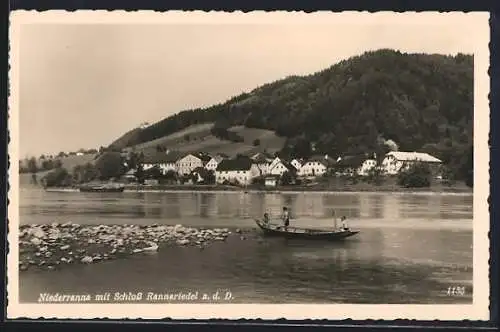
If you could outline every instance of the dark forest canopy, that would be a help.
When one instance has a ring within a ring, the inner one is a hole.
[[[120,148],[150,141],[171,134],[195,124],[213,122],[220,128],[236,125],[273,130],[279,135],[288,138],[284,151],[290,154],[311,154],[311,144],[319,152],[335,155],[378,152],[381,139],[395,141],[401,150],[431,152],[452,166],[472,146],[473,112],[473,56],[461,54],[450,56],[434,54],[407,54],[392,50],[384,49],[364,53],[340,62],[322,71],[306,76],[293,76],[259,87],[252,91],[232,98],[226,102],[203,109],[186,110],[160,121],[121,140]]]

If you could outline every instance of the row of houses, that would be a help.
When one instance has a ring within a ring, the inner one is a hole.
[[[256,177],[265,177],[277,179],[287,172],[296,177],[305,178],[318,177],[334,169],[337,174],[359,175],[363,176],[369,174],[370,170],[377,166],[376,156],[349,156],[333,159],[327,155],[319,155],[306,159],[296,158],[289,161],[282,158],[264,153],[257,153],[251,156],[240,156],[232,159],[223,154],[210,155],[205,153],[181,153],[173,151],[167,151],[145,156],[142,163],[143,169],[147,170],[157,166],[164,175],[171,170],[181,176],[188,175],[201,168],[214,172],[216,183],[232,182],[236,181],[243,185],[249,185]],[[408,167],[415,162],[421,162],[433,165],[440,165],[442,161],[426,153],[414,152],[390,152],[385,155],[380,167],[383,173],[390,175],[395,175],[403,168]]]

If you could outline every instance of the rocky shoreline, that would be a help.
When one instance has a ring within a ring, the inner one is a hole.
[[[241,240],[246,240],[242,230],[237,229],[233,232],[226,228],[196,228],[179,225],[172,226],[164,225],[105,225],[91,226],[68,222],[62,224],[56,223],[40,225],[24,225],[19,228],[19,270],[24,271],[34,267],[45,270],[53,270],[64,265],[75,264],[90,264],[140,254],[150,254],[170,246],[186,246],[195,247],[201,250],[212,243],[219,241],[224,241],[230,236],[239,236]]]

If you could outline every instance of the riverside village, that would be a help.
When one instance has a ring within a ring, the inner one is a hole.
[[[17,242],[11,244],[10,259],[19,277],[18,289],[8,291],[21,303],[117,303],[368,304],[473,304],[476,253],[475,228],[483,220],[476,220],[475,189],[484,187],[477,176],[474,184],[474,162],[484,168],[475,156],[474,49],[441,49],[440,29],[432,25],[425,37],[421,20],[390,49],[378,49],[381,41],[371,37],[375,27],[386,26],[385,19],[372,26],[358,25],[366,31],[357,38],[344,38],[351,25],[323,24],[197,24],[71,24],[66,27],[41,24],[23,24],[21,92],[19,131],[19,155],[11,156],[10,178],[18,179],[18,221],[9,216],[9,232]],[[411,54],[408,47],[434,38],[433,46]],[[387,31],[397,31],[410,25],[387,25]],[[456,33],[456,23],[444,32]]]
[[[385,144],[388,151],[381,155],[374,152],[355,155],[345,155],[332,157],[327,154],[313,154],[308,157],[299,156],[283,157],[278,153],[259,152],[248,154],[241,154],[231,157],[224,153],[188,152],[184,153],[159,146],[139,153],[132,151],[112,151],[105,149],[73,152],[68,154],[61,152],[57,157],[45,156],[25,161],[26,166],[20,171],[32,174],[31,182],[39,182],[48,190],[73,189],[85,191],[99,191],[192,189],[209,190],[323,190],[334,189],[339,186],[346,190],[375,190],[428,189],[434,186],[444,190],[453,191],[456,185],[453,175],[440,159],[425,152],[397,151],[397,144],[389,140]],[[67,159],[86,158],[90,161],[67,170],[61,160]],[[36,174],[45,171],[39,180]]]

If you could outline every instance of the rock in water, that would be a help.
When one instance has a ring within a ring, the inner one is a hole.
[[[41,244],[42,242],[43,241],[39,239],[41,238],[35,237],[30,240],[30,241],[33,245],[37,246]]]
[[[80,262],[85,263],[91,263],[93,262],[93,258],[89,256],[86,256],[80,260],[82,261]]]
[[[180,245],[186,245],[190,243],[190,241],[186,239],[183,239],[179,240],[176,242]]]
[[[45,238],[45,233],[42,229],[38,228],[33,228],[29,230],[31,231],[31,235],[37,238]]]
[[[156,243],[152,242],[149,243],[150,247],[147,247],[143,249],[143,251],[152,252],[156,252],[158,249],[158,245]]]

